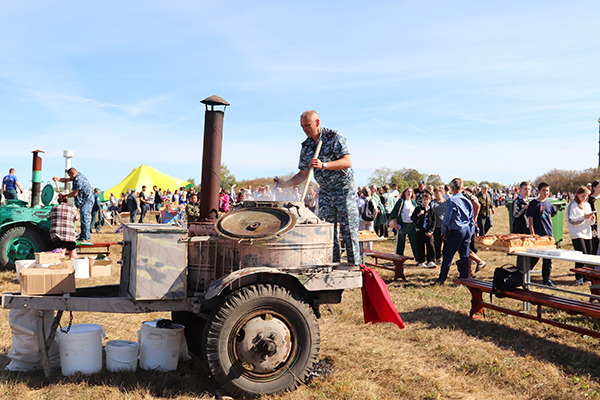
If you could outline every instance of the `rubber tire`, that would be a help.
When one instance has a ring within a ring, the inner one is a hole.
[[[204,360],[213,377],[229,395],[236,397],[254,397],[264,394],[274,394],[293,390],[306,381],[316,364],[320,346],[320,334],[316,316],[310,307],[295,293],[281,286],[269,284],[257,284],[244,287],[227,296],[221,306],[214,310],[208,320],[204,332]],[[297,355],[286,367],[282,373],[269,380],[257,380],[242,371],[232,362],[233,356],[228,350],[230,340],[237,322],[248,314],[261,309],[278,313],[286,318],[295,332]]]
[[[185,326],[184,333],[189,351],[202,358],[202,349],[203,351],[202,340],[203,334],[206,323],[205,319],[200,317],[192,312],[186,311],[173,311],[171,314],[171,320],[174,322]]]
[[[15,270],[15,262],[9,258],[7,253],[10,242],[17,238],[21,238],[28,239],[33,245],[30,254],[28,254],[26,259],[34,259],[34,252],[39,252],[47,250],[48,246],[48,241],[46,240],[33,228],[25,226],[18,226],[6,230],[0,237],[0,268],[7,270]]]

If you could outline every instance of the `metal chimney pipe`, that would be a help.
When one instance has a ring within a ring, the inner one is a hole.
[[[222,147],[224,110],[230,104],[218,96],[214,95],[200,101],[206,106],[202,165],[200,209],[200,222],[213,222],[217,220],[219,207],[219,197]],[[223,110],[215,110],[213,106],[224,106]]]
[[[32,186],[31,203],[31,207],[39,206],[41,202],[41,188],[40,190],[42,179],[41,180],[42,167],[42,158],[38,156],[38,153],[43,153],[43,151],[39,150],[32,151],[33,155],[32,178]]]

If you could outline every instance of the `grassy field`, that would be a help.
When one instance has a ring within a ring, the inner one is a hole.
[[[412,262],[406,268],[407,282],[394,282],[392,272],[378,271],[388,284],[390,294],[406,325],[402,331],[392,324],[367,325],[363,323],[361,294],[359,290],[345,292],[343,303],[323,309],[320,321],[321,335],[321,357],[333,365],[333,374],[322,376],[293,392],[264,398],[273,399],[576,399],[600,398],[600,348],[598,340],[532,321],[487,310],[485,318],[473,321],[468,319],[470,296],[467,289],[449,282],[443,287],[430,287],[439,271],[419,268]],[[44,381],[42,372],[22,373],[0,371],[0,397],[11,399],[149,399],[159,398],[178,399],[213,399],[218,390],[200,361],[196,358],[181,364],[176,372],[160,373],[143,371],[127,374],[116,374],[105,371],[91,376],[63,377],[59,371],[54,371],[50,382]],[[159,317],[169,317],[164,313],[135,315],[120,314],[74,313],[74,323],[102,323],[108,340],[119,339],[134,340],[142,322]],[[508,262],[515,263],[514,257],[494,252],[479,252],[489,266],[477,274],[478,278],[491,280],[494,268]],[[555,262],[552,277],[557,285],[576,290],[573,275],[569,271],[573,263]],[[0,351],[5,356],[11,348],[11,335],[8,325],[8,310],[1,310]],[[551,317],[599,330],[597,321],[562,313],[548,312]],[[77,286],[85,286],[118,282],[118,265],[113,263],[112,277],[78,280]],[[506,208],[499,208],[494,220],[493,233],[508,233],[508,220]],[[18,291],[14,272],[1,272],[2,292]],[[119,236],[106,229],[100,234],[94,235],[93,240],[118,240]],[[376,249],[393,252],[393,241],[375,243]],[[519,308],[518,302],[507,299],[494,299],[494,303]],[[0,367],[4,368],[10,360],[0,356]],[[456,268],[451,268],[450,279],[457,276]],[[570,240],[565,232],[565,247],[570,247]],[[542,281],[538,273],[532,280]],[[579,290],[587,291],[587,285]]]

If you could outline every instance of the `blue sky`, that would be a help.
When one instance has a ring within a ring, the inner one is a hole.
[[[598,118],[600,114],[600,43],[598,31],[599,2],[519,1],[488,2],[474,1],[331,1],[327,2],[305,1],[54,1],[16,2],[0,0],[0,135],[4,144],[0,149],[0,174],[14,166],[22,183],[31,180],[31,150],[43,149],[43,177],[46,182],[63,171],[62,150],[74,150],[73,165],[85,174],[94,186],[109,189],[142,163],[177,177],[200,179],[204,107],[199,101],[215,93],[232,104],[225,112],[223,160],[238,180],[285,174],[296,170],[301,141],[306,138],[299,125],[299,114],[308,108],[319,111],[324,126],[340,130],[347,137],[358,186],[365,183],[376,167],[411,168],[449,180],[456,176],[475,181],[488,180],[508,184],[534,178],[552,169],[583,169],[598,165]]]

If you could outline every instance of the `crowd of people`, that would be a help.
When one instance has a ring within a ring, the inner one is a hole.
[[[134,223],[139,214],[138,223],[143,223],[145,217],[149,211],[158,211],[163,207],[181,206],[186,207],[188,203],[196,204],[199,193],[195,186],[185,187],[181,187],[173,192],[169,189],[164,190],[154,185],[151,191],[147,191],[147,186],[144,185],[139,191],[135,188],[128,189],[118,197],[111,193],[108,202],[108,210],[112,212],[116,215],[125,212],[129,212],[130,222]],[[195,194],[195,201],[191,200]]]
[[[358,188],[359,199],[357,205],[360,217],[360,229],[375,231],[379,237],[388,237],[391,230],[396,236],[396,254],[404,255],[407,236],[413,254],[419,267],[432,268],[441,267],[440,276],[435,283],[442,284],[446,280],[448,269],[454,255],[458,250],[461,257],[456,263],[463,277],[470,275],[471,264],[475,263],[477,272],[488,264],[479,258],[472,239],[478,234],[484,235],[492,227],[494,210],[501,201],[501,197],[490,194],[489,187],[485,184],[480,187],[464,188],[462,179],[456,177],[450,185],[436,186],[425,186],[425,181],[418,181],[418,188],[406,187],[401,193],[396,184],[380,186],[372,185]],[[377,209],[374,218],[365,214],[365,210],[370,202]]]

